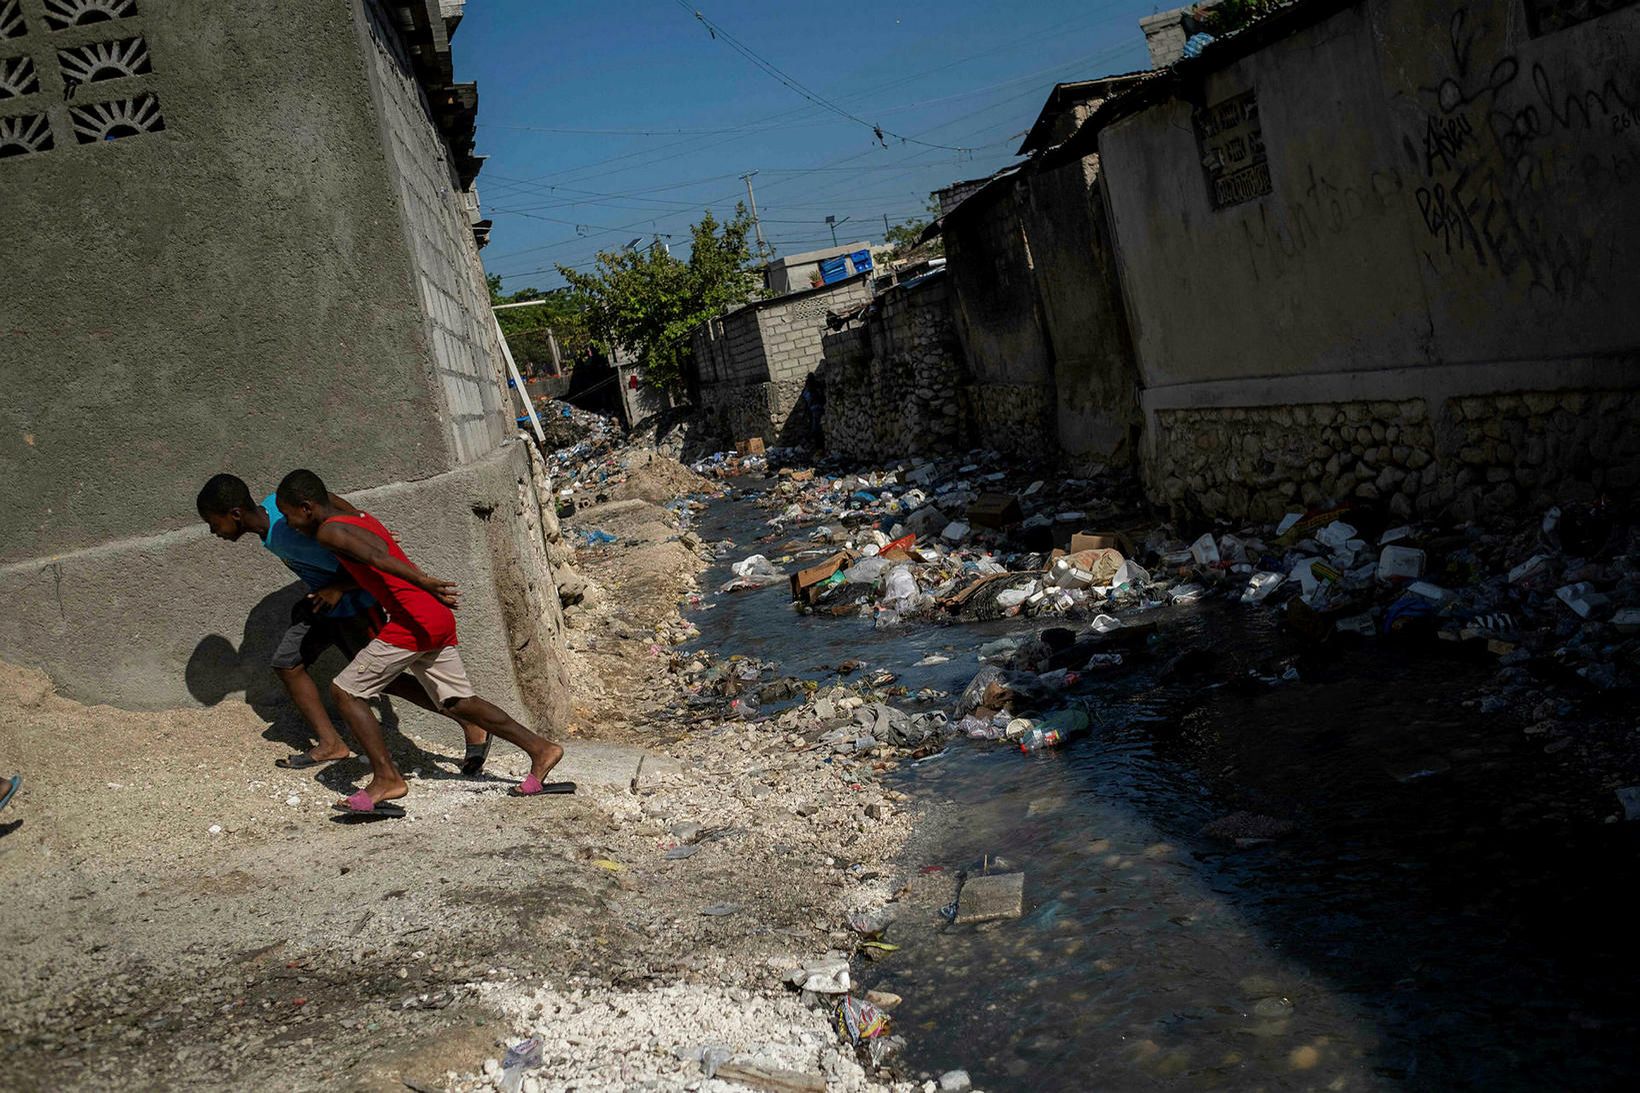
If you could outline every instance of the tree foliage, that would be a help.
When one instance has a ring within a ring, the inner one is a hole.
[[[585,273],[563,266],[559,267],[597,340],[621,347],[639,362],[648,383],[657,387],[676,386],[683,377],[691,351],[690,335],[704,320],[757,296],[761,281],[750,268],[752,257],[746,240],[752,221],[742,203],[731,220],[720,224],[709,210],[691,229],[692,244],[688,261],[678,259],[659,246],[598,253],[595,272]]]
[[[509,295],[502,292],[501,275],[489,274],[487,278],[492,304],[542,300],[539,306],[505,309],[496,313],[507,342],[520,369],[527,372],[532,367],[550,367],[553,359],[548,331],[556,335],[565,372],[572,370],[573,363],[583,357],[590,340],[582,308],[570,294],[563,292],[543,292],[534,288],[525,288]]]
[[[896,261],[909,258],[916,259],[942,256],[944,252],[943,240],[937,237],[924,244],[919,244],[918,240],[927,227],[939,216],[940,210],[936,202],[931,197],[926,203],[924,216],[906,221],[888,228],[885,234],[886,254],[882,256],[884,261]]]

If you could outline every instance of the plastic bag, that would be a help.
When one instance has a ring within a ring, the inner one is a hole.
[[[872,1039],[888,1035],[890,1028],[889,1018],[881,1009],[866,1000],[846,994],[837,1004],[836,1020],[839,1036],[858,1046]]]
[[[880,557],[870,557],[855,563],[846,571],[846,581],[851,584],[872,584],[887,570],[892,566],[891,562]]]

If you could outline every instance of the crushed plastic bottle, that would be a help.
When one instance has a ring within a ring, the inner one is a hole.
[[[543,1057],[542,1046],[539,1040],[530,1038],[508,1048],[503,1060],[500,1087],[505,1093],[519,1093],[526,1071],[542,1066]]]

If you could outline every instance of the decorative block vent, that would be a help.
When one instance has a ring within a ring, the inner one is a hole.
[[[82,144],[122,139],[140,134],[162,131],[165,126],[156,96],[148,93],[129,99],[117,100],[71,107],[70,116],[77,141]]]
[[[1273,192],[1255,93],[1250,90],[1195,113],[1193,121],[1214,208],[1222,208],[1248,201]]]
[[[40,89],[36,71],[31,58],[25,55],[19,57],[0,59],[0,100],[32,94]]]
[[[0,118],[0,158],[21,156],[46,151],[53,147],[53,140],[47,118],[44,114],[26,114]]]
[[[26,25],[21,10],[19,0],[0,0],[0,40],[21,37],[26,33]]]
[[[50,30],[60,30],[73,26],[89,25],[133,16],[138,13],[136,0],[44,0],[45,18]]]
[[[147,45],[141,36],[124,39],[96,42],[68,49],[59,50],[58,57],[65,82],[90,83],[145,74],[152,71]]]

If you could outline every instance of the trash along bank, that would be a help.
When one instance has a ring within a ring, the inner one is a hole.
[[[1514,1080],[1505,1057],[1554,1079],[1612,1072],[1628,1049],[1581,1026],[1629,1027],[1640,1005],[1617,969],[1636,971],[1606,880],[1633,867],[1636,766],[1633,714],[1635,529],[1599,503],[1568,504],[1525,527],[1401,526],[1362,506],[1294,513],[1274,527],[1158,528],[1123,480],[1052,481],[1044,468],[1004,466],[988,455],[829,474],[776,451],[767,458],[720,455],[693,468],[731,486],[731,501],[708,508],[696,530],[720,556],[688,618],[703,632],[685,656],[693,698],[848,762],[877,766],[926,810],[907,868],[917,879],[875,953],[856,960],[856,982],[905,1000],[891,1015],[912,1073],[961,1059],[978,1086],[1023,1089],[1054,1073],[1109,1073],[1114,1084],[1196,1075],[1288,1087],[1372,1087],[1416,1076],[1451,1082]],[[1583,1023],[1551,1030],[1530,1013],[1497,1020],[1493,993],[1500,985],[1544,997],[1546,1010]],[[1613,926],[1599,939],[1579,932],[1591,922]]]

